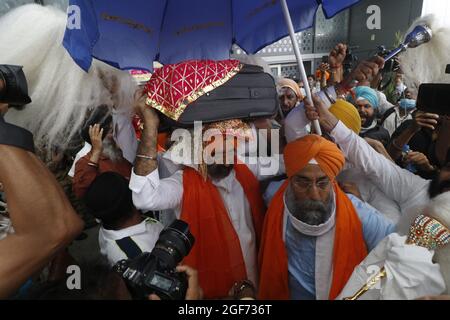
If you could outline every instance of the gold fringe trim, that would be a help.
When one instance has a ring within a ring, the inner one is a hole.
[[[153,108],[154,108],[170,118],[176,121],[178,120],[188,105],[194,102],[201,97],[207,93],[211,91],[224,84],[236,75],[242,68],[244,64],[240,64],[231,70],[221,79],[217,80],[204,88],[201,88],[195,91],[185,98],[178,108],[174,111],[169,111],[170,108],[159,103],[147,96],[146,104]]]

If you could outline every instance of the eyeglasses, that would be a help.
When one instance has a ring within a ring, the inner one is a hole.
[[[292,183],[297,187],[305,190],[306,191],[310,190],[313,186],[314,185],[320,190],[325,191],[330,185],[330,180],[322,180],[315,182],[310,181],[302,178],[297,177],[293,177],[292,179]]]

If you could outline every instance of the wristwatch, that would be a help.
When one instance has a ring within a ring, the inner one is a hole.
[[[233,298],[236,300],[240,300],[245,298],[249,298],[256,299],[256,289],[251,281],[247,280],[242,280],[244,281],[237,282],[234,284],[233,291]]]

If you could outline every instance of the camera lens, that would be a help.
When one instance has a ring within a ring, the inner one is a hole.
[[[163,260],[169,268],[175,268],[181,261],[184,257],[188,255],[191,249],[194,244],[195,240],[191,233],[190,233],[188,224],[180,220],[175,220],[171,225],[162,231],[156,244],[153,253]]]

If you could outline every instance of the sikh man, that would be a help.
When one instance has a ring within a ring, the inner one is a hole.
[[[386,146],[390,138],[389,132],[381,126],[377,124],[377,120],[379,104],[379,100],[376,91],[369,87],[365,86],[359,86],[354,88],[348,100],[353,103],[356,108],[357,108],[361,118],[361,127],[362,125],[360,136],[364,138],[370,138],[382,142]]]
[[[265,209],[259,186],[259,179],[271,177],[263,173],[265,164],[260,162],[256,164],[226,163],[225,157],[232,159],[236,154],[234,148],[221,147],[214,148],[215,156],[212,163],[196,163],[189,158],[182,162],[184,166],[169,177],[161,179],[158,172],[157,149],[157,131],[159,124],[158,114],[146,103],[146,94],[136,102],[136,108],[144,124],[144,128],[138,150],[137,160],[130,179],[130,188],[133,192],[134,206],[140,210],[166,210],[173,209],[177,218],[187,222],[196,241],[191,253],[185,258],[184,263],[198,270],[200,283],[206,298],[225,298],[235,282],[248,279],[254,283],[258,281],[257,262],[257,254]],[[221,139],[229,132],[232,137],[232,132],[247,131],[245,124],[237,119],[210,124],[203,127],[204,132],[207,127],[220,132],[212,138]],[[274,170],[272,176],[279,174],[285,170],[281,162]],[[165,157],[175,153],[178,143],[165,153]],[[193,138],[183,138],[181,144],[195,139],[195,134]],[[170,71],[161,69],[161,74],[170,76]],[[195,68],[200,63],[189,66]],[[190,146],[184,149],[191,150]],[[175,161],[175,156],[170,158]],[[184,67],[180,63],[179,68]],[[173,108],[179,107],[174,104]]]
[[[277,86],[279,94],[280,106],[284,117],[286,117],[292,109],[293,110],[298,104],[298,103],[302,101],[304,97],[301,92],[300,88],[297,83],[293,80],[284,78],[277,81]]]
[[[396,223],[400,220],[401,213],[399,205],[388,195],[380,188],[369,179],[359,169],[355,167],[347,161],[345,167],[337,178],[341,186],[346,193],[351,193],[372,206],[376,209],[392,222]],[[361,130],[361,119],[359,114],[355,107],[350,103],[342,99],[338,99],[329,107],[329,112],[342,122],[346,127],[358,135]],[[304,105],[291,112],[285,122],[285,131],[287,142],[291,142],[307,135],[307,131],[306,125],[309,121],[305,114]],[[283,181],[272,183],[266,191],[265,195],[265,199],[271,199]],[[380,142],[374,140],[370,143],[375,143],[379,145],[376,149],[378,152],[388,154]],[[333,141],[330,136],[329,140]]]
[[[340,148],[349,162],[395,202],[399,206],[401,215],[396,220],[402,223],[403,217],[408,217],[407,222],[408,227],[420,211],[428,204],[430,200],[442,193],[450,191],[450,161],[438,172],[432,180],[426,180],[408,171],[403,169],[374,150],[366,141],[349,129],[346,125],[330,112],[324,100],[318,97],[313,97],[313,105],[306,102],[305,109],[308,120],[319,120],[323,132],[330,136]],[[437,125],[437,120],[431,120],[431,125]],[[372,76],[378,74],[376,69]]]
[[[75,172],[73,182],[73,190],[77,198],[82,198],[96,177],[105,172],[116,172],[128,180],[131,173],[131,163],[124,158],[122,151],[118,146],[114,139],[112,126],[106,121],[103,126],[99,123],[93,124],[89,127],[88,132],[92,148],[88,153],[75,163]]]
[[[260,268],[259,299],[286,299],[317,300],[335,299],[346,283],[354,269],[383,238],[394,231],[394,225],[386,220],[378,211],[351,195],[345,194],[334,180],[344,166],[344,156],[335,144],[317,135],[310,135],[289,143],[284,150],[284,158],[288,179],[279,190],[272,201],[265,218],[261,248],[259,255]]]

